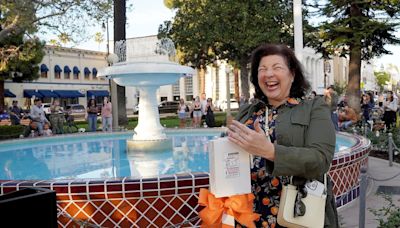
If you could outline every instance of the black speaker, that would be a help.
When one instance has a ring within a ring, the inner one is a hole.
[[[11,192],[0,196],[0,215],[2,223],[12,225],[12,227],[57,227],[57,215],[56,192],[45,188],[41,188],[29,187],[30,188],[25,188],[18,191]]]

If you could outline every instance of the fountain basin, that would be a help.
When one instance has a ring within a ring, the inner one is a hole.
[[[165,170],[174,158],[178,164],[193,163],[195,168],[202,157],[207,156],[207,141],[203,139],[205,135],[218,136],[223,129],[199,129],[177,130],[169,129],[165,132],[169,135],[177,134],[181,137],[194,136],[195,140],[184,143],[182,139],[173,141],[174,150],[170,153],[127,153],[128,158],[134,162],[126,163],[125,168],[132,170],[129,174],[121,176],[106,175],[109,173],[122,173],[126,171],[123,167],[106,169],[110,165],[122,160],[121,154],[115,154],[110,158],[105,157],[107,148],[126,150],[126,147],[111,143],[111,139],[120,137],[129,138],[131,132],[107,134],[100,133],[20,140],[4,141],[0,146],[0,154],[11,149],[15,161],[22,160],[32,167],[32,161],[26,160],[29,154],[25,149],[32,148],[32,156],[45,159],[52,155],[66,166],[72,166],[72,170],[87,169],[99,170],[97,179],[92,176],[94,172],[88,170],[78,178],[22,179],[9,179],[2,177],[0,183],[0,192],[3,194],[29,186],[34,186],[52,189],[57,192],[57,205],[61,212],[58,219],[58,226],[63,227],[70,227],[78,224],[62,215],[66,212],[73,217],[101,226],[110,227],[143,227],[152,226],[156,227],[169,226],[191,219],[187,226],[198,226],[201,222],[195,218],[200,209],[197,203],[199,188],[209,188],[209,175],[207,171],[198,171],[192,168],[193,172],[154,175],[154,163],[150,163],[143,157],[147,155],[163,164],[160,170]],[[346,146],[337,146],[341,149],[336,153],[329,172],[334,184],[333,188],[336,198],[336,202],[339,207],[343,206],[357,198],[359,194],[359,183],[358,179],[360,167],[368,163],[368,154],[370,147],[370,141],[362,137],[341,133],[337,135],[338,141],[346,140]],[[131,166],[137,167],[147,165],[153,167],[148,176],[139,169],[133,172]],[[194,155],[190,155],[185,151],[186,146],[200,150]],[[73,166],[72,161],[76,161],[75,156],[79,157],[81,161],[88,161],[81,166]],[[90,158],[80,154],[86,147]],[[86,146],[80,145],[88,140],[94,142]],[[6,162],[0,162],[3,174]],[[21,164],[21,170],[25,170],[29,166]],[[133,176],[136,171],[144,177]],[[47,167],[51,167],[54,163],[49,161]],[[62,171],[55,167],[54,173]],[[35,170],[43,166],[35,165]],[[65,144],[60,146],[60,140]],[[110,161],[104,166],[104,161]]]

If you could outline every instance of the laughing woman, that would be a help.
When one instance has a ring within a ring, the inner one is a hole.
[[[300,62],[296,58],[292,50],[283,45],[262,45],[253,52],[251,70],[251,80],[254,86],[259,103],[249,105],[245,110],[241,110],[237,116],[237,121],[233,121],[228,130],[229,140],[238,145],[253,155],[253,167],[251,171],[251,178],[252,190],[255,196],[254,206],[255,212],[261,214],[261,219],[257,222],[256,227],[282,227],[277,222],[282,186],[288,183],[293,175],[293,183],[302,189],[307,180],[318,180],[322,183],[324,174],[328,172],[334,154],[336,137],[334,128],[331,121],[329,109],[322,98],[318,98],[310,100],[304,98],[310,87],[304,76]],[[328,180],[328,188],[325,215],[325,227],[339,227],[336,208],[330,180]],[[264,107],[261,102],[266,104],[268,108],[268,126],[266,126]],[[269,129],[267,135],[263,129]]]

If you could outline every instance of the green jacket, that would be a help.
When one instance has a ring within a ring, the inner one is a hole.
[[[283,105],[278,110],[278,116],[276,120],[275,162],[267,162],[267,171],[275,176],[294,176],[294,184],[301,184],[310,179],[317,179],[323,183],[323,174],[328,172],[334,155],[336,136],[334,128],[331,120],[329,108],[322,98],[316,98],[312,100],[304,100],[299,104],[291,107]],[[332,190],[332,183],[328,180],[328,193],[326,205],[325,222],[325,227],[339,227],[335,201]],[[255,109],[256,104],[250,104],[243,107],[236,116],[237,120],[243,123],[250,117]]]

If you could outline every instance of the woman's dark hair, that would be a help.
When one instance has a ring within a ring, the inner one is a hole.
[[[254,50],[252,54],[251,67],[251,81],[255,88],[255,97],[264,101],[269,101],[265,95],[262,91],[258,83],[258,70],[259,64],[262,58],[266,56],[274,55],[278,55],[284,58],[290,71],[291,71],[294,76],[294,80],[291,87],[289,95],[292,98],[303,98],[310,88],[310,84],[305,78],[301,64],[297,59],[294,53],[291,49],[284,45],[276,44],[263,44],[258,47]]]
[[[87,107],[90,107],[91,105],[92,99],[94,101],[94,106],[97,106],[97,103],[95,99],[91,98],[91,99],[89,99]]]

